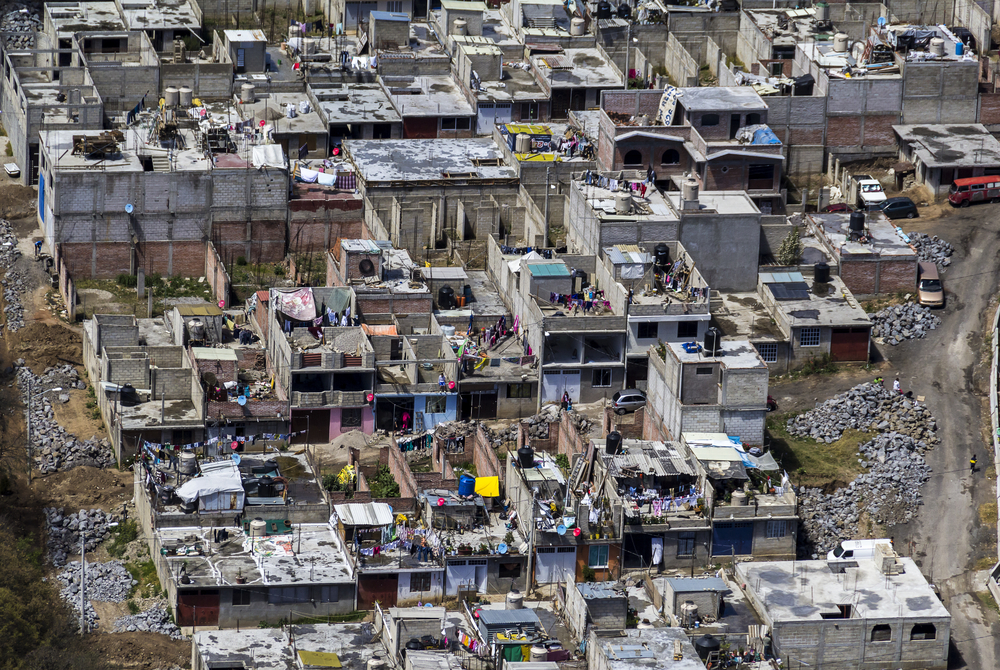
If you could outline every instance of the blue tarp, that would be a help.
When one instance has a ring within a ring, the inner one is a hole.
[[[769,144],[781,144],[780,140],[779,140],[770,128],[763,128],[755,131],[753,137],[752,144],[758,145]]]

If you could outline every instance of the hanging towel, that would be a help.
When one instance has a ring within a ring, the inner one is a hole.
[[[320,173],[316,171],[304,168],[300,168],[299,173],[299,177],[303,182],[312,183],[316,182]]]

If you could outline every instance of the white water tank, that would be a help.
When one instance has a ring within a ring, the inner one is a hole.
[[[263,519],[258,517],[254,519],[250,522],[250,537],[265,537],[267,525]]]
[[[530,649],[530,662],[546,662],[548,657],[548,650],[542,645],[533,645]]]
[[[164,100],[167,107],[177,106],[179,103],[179,92],[177,88],[169,85],[164,92]]]
[[[834,51],[840,53],[844,53],[848,51],[849,41],[849,36],[844,33],[836,33],[833,42]]]
[[[301,37],[302,34],[301,29],[298,25],[291,25],[288,30],[288,36],[289,40],[296,38]]]
[[[255,85],[250,83],[245,83],[241,85],[240,94],[240,98],[243,103],[251,103],[255,102]]]
[[[467,35],[467,22],[465,19],[459,18],[454,21],[453,26],[453,34],[460,36],[464,36]]]
[[[680,607],[680,614],[679,618],[681,622],[681,626],[689,628],[694,626],[698,616],[698,606],[692,601],[685,601]]]
[[[193,100],[193,90],[187,86],[183,86],[179,88],[179,104],[183,107],[191,107]]]
[[[686,210],[691,209],[698,209],[698,182],[694,178],[690,177],[682,181],[681,190],[681,208]]]
[[[531,140],[529,135],[521,133],[516,136],[515,145],[515,152],[523,154],[526,153],[530,153],[531,147]]]
[[[190,339],[200,341],[204,341],[206,330],[204,322],[199,319],[192,319],[188,321],[188,330]]]
[[[524,598],[523,594],[516,590],[512,590],[506,595],[505,606],[507,610],[514,610],[523,609],[523,604]]]
[[[732,506],[747,506],[747,498],[746,494],[742,491],[734,491],[732,494]]]
[[[197,470],[196,455],[192,452],[185,451],[179,454],[179,464],[178,468],[180,473],[188,475],[192,475],[196,474]]]
[[[296,107],[293,103],[289,103],[286,107],[286,117],[289,119],[293,119],[297,117]]]
[[[826,2],[819,1],[814,5],[815,11],[815,19],[818,21],[825,21],[829,20],[830,15],[829,6]]]
[[[930,53],[939,57],[944,55],[944,45],[945,43],[943,39],[938,37],[935,37],[930,40],[930,44],[929,49]]]
[[[298,105],[298,112],[301,114],[308,114],[311,110],[311,106],[308,100],[301,100]]]
[[[583,36],[585,33],[585,20],[579,17],[575,17],[571,20],[570,35],[573,36]]]
[[[632,197],[630,193],[615,193],[615,213],[621,215],[630,214],[632,207]]]
[[[366,666],[366,670],[384,670],[386,667],[386,662],[382,659],[376,656],[368,660]]]
[[[308,56],[312,55],[316,53],[317,47],[316,40],[312,38],[303,38],[302,43],[301,52],[303,56]]]

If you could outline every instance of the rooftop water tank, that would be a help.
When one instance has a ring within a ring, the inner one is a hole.
[[[469,475],[462,475],[459,480],[458,492],[459,496],[471,496],[475,494],[475,490],[476,478]]]
[[[265,537],[267,524],[261,517],[257,517],[250,522],[250,537]]]
[[[693,627],[698,618],[698,607],[694,602],[689,600],[681,604],[679,616],[681,622],[681,626],[688,628]]]
[[[830,279],[830,266],[824,262],[814,264],[814,283],[829,283]]]
[[[711,635],[706,634],[694,641],[694,645],[697,652],[702,660],[707,660],[709,655],[713,652],[718,652],[721,646],[720,641]]]
[[[164,99],[165,105],[169,107],[179,105],[179,92],[177,88],[169,85],[164,91]]]
[[[527,446],[522,446],[517,451],[518,464],[519,464],[521,468],[534,468],[534,452],[532,448]]]
[[[263,498],[270,497],[274,497],[274,479],[268,476],[259,477],[258,484],[257,496]]]
[[[453,26],[453,34],[461,36],[467,35],[467,20],[460,18],[454,21]]]
[[[192,452],[184,451],[179,456],[179,472],[183,474],[190,475],[196,474],[197,470],[196,455]]]
[[[240,100],[244,103],[251,103],[255,102],[255,88],[254,84],[248,83],[241,84],[240,95]]]
[[[515,143],[515,152],[523,154],[526,153],[530,153],[531,149],[531,139],[529,135],[521,133],[516,136]]]
[[[935,37],[930,40],[929,50],[931,54],[938,56],[944,56],[944,39],[937,37]]]
[[[838,33],[834,35],[833,45],[834,51],[840,53],[844,53],[848,51],[849,43],[849,36],[844,33]]]
[[[616,193],[615,198],[615,210],[616,214],[623,215],[630,214],[632,207],[632,197],[630,193]]]
[[[710,327],[706,332],[704,338],[704,345],[705,355],[708,356],[713,357],[721,355],[722,351],[722,333],[716,327]]]
[[[455,303],[454,289],[449,286],[443,286],[439,289],[438,296],[438,304],[439,308],[444,310],[451,309],[455,306],[456,302]]]
[[[606,453],[610,455],[616,455],[621,452],[622,436],[618,431],[611,431],[606,437]]]
[[[818,21],[825,21],[829,20],[830,14],[829,9],[829,5],[825,2],[820,1],[815,4],[815,19]]]
[[[533,645],[530,649],[530,662],[546,662],[548,657],[548,650],[542,645]]]
[[[199,319],[192,319],[188,321],[188,327],[190,339],[194,340],[203,341],[205,338],[206,329],[204,323]]]
[[[506,610],[514,610],[523,609],[524,595],[515,589],[513,589],[506,595]]]
[[[682,182],[681,189],[681,209],[686,210],[691,210],[698,209],[699,205],[698,200],[698,192],[699,188],[697,180],[690,176]]]
[[[184,107],[191,107],[193,100],[193,90],[187,86],[183,86],[179,88],[179,104]]]
[[[583,36],[585,33],[585,20],[579,17],[575,17],[571,20],[570,33],[571,36]]]
[[[382,659],[376,656],[368,660],[366,666],[366,670],[384,670],[386,667],[386,662]]]
[[[669,265],[669,248],[667,244],[663,243],[658,243],[654,249],[654,257],[656,265],[662,267]]]
[[[611,18],[612,8],[611,4],[605,0],[602,0],[597,7],[597,18],[598,20]]]
[[[852,212],[850,215],[849,224],[849,228],[852,233],[863,233],[865,226],[865,216],[863,212]]]

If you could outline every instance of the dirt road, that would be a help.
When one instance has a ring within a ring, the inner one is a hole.
[[[982,411],[989,388],[989,355],[983,335],[994,314],[991,300],[997,291],[1000,268],[996,261],[1000,248],[1000,226],[996,222],[999,207],[990,205],[945,212],[943,217],[933,222],[904,225],[906,230],[938,234],[956,246],[954,261],[943,277],[947,294],[942,327],[922,340],[910,341],[896,347],[884,346],[880,348],[890,367],[898,371],[904,388],[924,397],[938,422],[941,445],[926,455],[933,472],[923,491],[925,503],[915,521],[892,530],[900,551],[914,557],[924,573],[938,585],[952,617],[952,668],[1000,668],[1000,633],[995,612],[983,608],[974,594],[973,579],[977,569],[997,558],[996,518],[990,528],[979,521],[979,505],[992,501],[995,483],[984,474],[993,461],[992,447],[983,442],[989,436],[988,411]],[[979,458],[980,472],[970,477],[969,460],[974,452]]]

